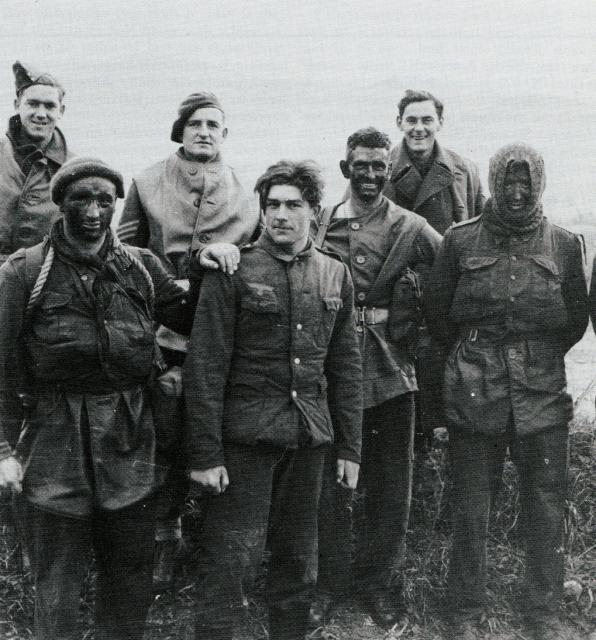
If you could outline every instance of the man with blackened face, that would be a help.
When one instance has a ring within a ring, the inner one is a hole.
[[[451,639],[473,640],[483,637],[482,620],[486,594],[486,548],[491,502],[508,449],[518,473],[526,550],[524,597],[521,601],[527,626],[527,636],[533,640],[565,640],[572,637],[558,618],[564,579],[564,523],[568,460],[568,425],[573,413],[573,402],[566,390],[565,353],[583,336],[588,320],[588,304],[580,239],[572,233],[550,223],[543,214],[541,199],[546,180],[542,155],[527,145],[519,143],[504,146],[489,161],[489,198],[481,216],[454,226],[448,231],[432,271],[426,293],[427,318],[434,337],[448,354],[444,374],[444,398],[454,482],[453,499],[454,532],[447,586],[449,602]]]

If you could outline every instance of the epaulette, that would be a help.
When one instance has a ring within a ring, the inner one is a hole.
[[[314,245],[315,249],[322,253],[339,261],[343,263],[344,262],[340,255],[340,254],[325,247],[321,247]]]
[[[468,219],[464,220],[463,220],[453,224],[449,227],[449,230],[454,230],[471,224],[475,224],[479,222],[481,218],[481,215]]]

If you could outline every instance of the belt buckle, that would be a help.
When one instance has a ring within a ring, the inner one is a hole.
[[[472,342],[476,342],[478,337],[478,329],[476,328],[474,328],[470,330],[469,336],[469,340]]]
[[[357,316],[357,324],[364,326],[366,323],[366,307],[358,307]]]
[[[372,306],[371,311],[372,319],[370,323],[370,324],[375,325],[376,323],[376,308]]]

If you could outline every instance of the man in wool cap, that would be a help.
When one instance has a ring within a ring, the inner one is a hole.
[[[582,337],[588,323],[588,303],[580,240],[574,234],[549,223],[542,213],[541,198],[545,184],[543,157],[525,144],[511,144],[499,150],[489,162],[490,197],[481,216],[455,225],[447,232],[429,278],[426,294],[427,319],[432,333],[448,351],[444,377],[444,397],[454,481],[453,501],[454,533],[448,580],[453,640],[475,640],[484,636],[477,627],[486,594],[486,547],[490,510],[508,448],[518,473],[526,550],[525,596],[523,601],[530,639],[537,640],[564,640],[570,637],[557,616],[563,590],[564,562],[563,534],[568,462],[568,425],[573,413],[573,402],[566,390],[564,354]]]
[[[21,510],[25,513],[23,534],[35,585],[35,623],[37,640],[60,640],[77,637],[80,592],[93,548],[98,573],[95,615],[95,638],[106,640],[140,640],[152,595],[152,570],[156,488],[155,431],[147,386],[159,364],[155,346],[154,321],[159,321],[178,331],[189,331],[192,320],[187,297],[148,250],[122,246],[109,229],[117,198],[124,196],[121,174],[102,162],[91,158],[76,158],[57,171],[51,184],[52,199],[63,215],[51,228],[50,236],[40,244],[15,252],[0,269],[0,454],[0,485],[21,494]],[[12,395],[23,399],[21,432],[14,438],[5,426],[16,420]]]
[[[233,170],[222,162],[221,147],[228,134],[222,105],[213,93],[199,92],[189,95],[179,106],[177,118],[172,126],[171,140],[182,145],[166,159],[150,167],[134,179],[125,204],[118,230],[118,238],[133,245],[148,248],[160,259],[164,268],[185,287],[191,285],[191,299],[196,300],[203,268],[221,268],[224,272],[233,273],[240,258],[238,245],[249,242],[257,230],[259,218],[256,208],[252,207]],[[174,575],[174,566],[181,539],[180,512],[187,489],[179,447],[182,413],[181,369],[187,349],[186,338],[162,327],[158,331],[158,341],[170,370],[158,389],[161,421],[170,429],[170,437],[160,444],[166,461],[172,468],[159,500],[155,573],[155,586],[159,589],[171,585]],[[191,253],[197,258],[200,254],[201,262],[193,260],[189,267]]]
[[[0,263],[20,247],[28,247],[37,244],[48,232],[53,222],[59,214],[58,208],[50,199],[50,179],[70,156],[64,136],[57,126],[64,112],[64,88],[51,74],[37,71],[26,64],[16,61],[13,66],[16,90],[15,113],[9,120],[6,135],[0,142]]]

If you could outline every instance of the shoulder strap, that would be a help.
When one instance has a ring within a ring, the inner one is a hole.
[[[328,227],[332,216],[334,211],[334,207],[326,207],[322,209],[321,216],[318,226],[317,232],[314,241],[315,246],[322,247],[326,236]]]

